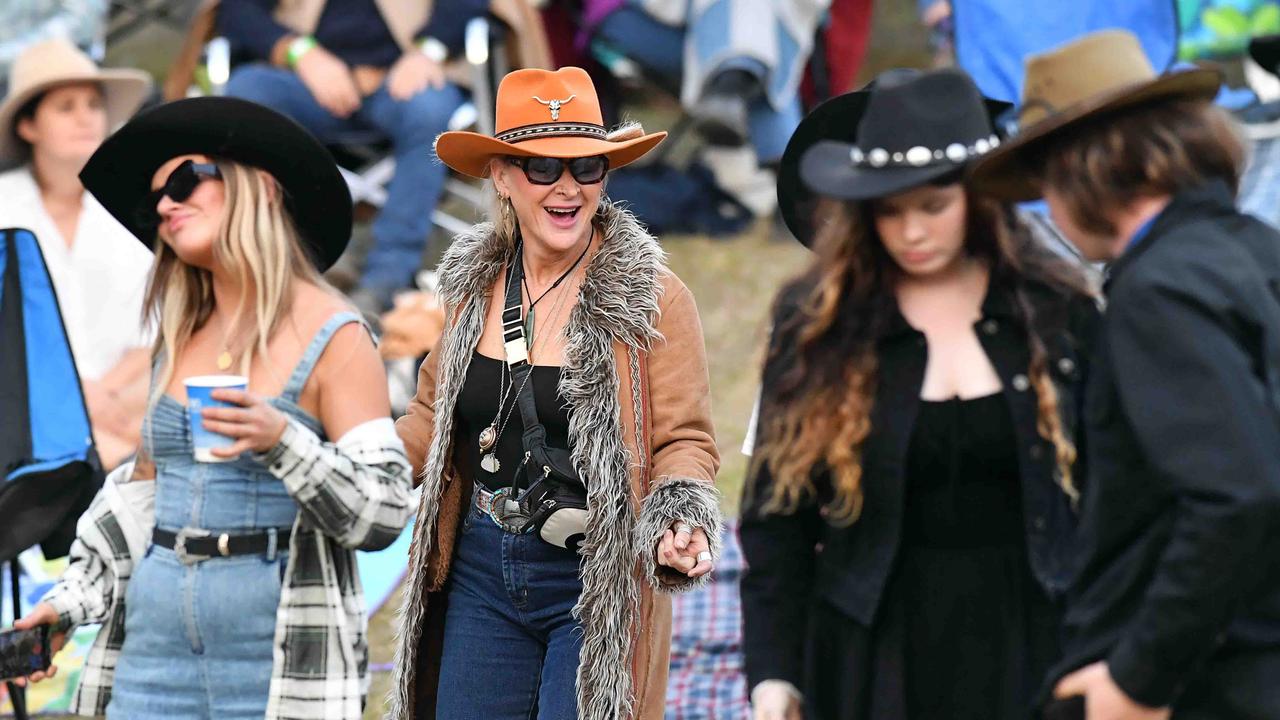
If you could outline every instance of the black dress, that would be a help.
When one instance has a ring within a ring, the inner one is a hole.
[[[850,622],[828,605],[815,608],[819,625],[842,630],[826,634],[832,647],[815,649],[809,658],[840,659],[808,670],[820,688],[848,688],[811,699],[809,717],[872,720],[1008,720],[1030,718],[1033,695],[1059,651],[1058,610],[1031,575],[1027,553],[1014,431],[1007,401],[1001,393],[981,398],[921,403],[907,458],[907,484],[901,546],[876,620],[871,628]],[[820,644],[823,633],[811,633]]]

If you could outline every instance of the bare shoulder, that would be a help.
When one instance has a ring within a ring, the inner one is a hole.
[[[353,364],[366,365],[371,358],[380,366],[375,346],[369,333],[362,323],[352,322],[340,327],[333,335],[317,362],[316,370],[322,377],[341,372]],[[294,318],[303,337],[314,337],[332,317],[343,312],[354,312],[350,305],[341,297],[314,285],[301,284],[294,297]]]
[[[355,310],[343,297],[323,288],[300,281],[294,292],[292,315],[302,328],[317,331],[331,317],[340,312]]]

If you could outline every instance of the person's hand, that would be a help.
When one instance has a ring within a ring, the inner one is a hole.
[[[347,118],[361,106],[361,99],[350,70],[346,63],[322,47],[316,46],[303,53],[296,63],[295,72],[318,103],[334,116],[341,118]]]
[[[710,572],[713,568],[709,550],[709,544],[704,529],[691,527],[687,522],[676,520],[664,533],[657,546],[657,561],[660,566],[669,567],[684,573],[690,578],[697,578]]]
[[[262,453],[268,451],[278,443],[287,425],[287,418],[263,398],[238,389],[219,388],[210,393],[213,399],[238,405],[234,408],[218,407],[205,408],[201,410],[204,429],[237,439],[232,446],[225,448],[214,448],[210,451],[217,457],[234,458],[247,451]]]
[[[443,66],[429,58],[422,52],[411,50],[403,55],[392,67],[387,78],[387,89],[392,98],[397,101],[405,101],[427,88],[440,89],[444,87],[445,77]]]
[[[36,605],[28,615],[15,621],[13,627],[22,630],[28,630],[41,625],[47,625],[51,626],[57,623],[59,617],[57,612],[49,603],[41,602]],[[19,678],[13,681],[20,687],[26,685],[27,681],[35,682],[54,677],[57,672],[57,666],[52,664],[47,670],[34,673],[26,678]],[[50,632],[49,637],[51,656],[61,650],[65,643],[66,632]]]
[[[804,720],[800,700],[788,682],[777,680],[766,680],[759,683],[751,692],[752,720]]]
[[[1168,720],[1172,714],[1170,708],[1151,708],[1140,704],[1129,698],[1113,679],[1105,662],[1099,661],[1075,671],[1060,680],[1054,690],[1054,698],[1064,698],[1084,695],[1086,708],[1085,720]]]

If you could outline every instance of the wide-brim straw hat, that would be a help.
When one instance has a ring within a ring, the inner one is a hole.
[[[976,189],[1009,201],[1027,201],[1042,197],[1035,170],[1028,161],[1048,142],[1090,120],[1149,102],[1183,99],[1212,100],[1218,92],[1222,78],[1217,70],[1199,68],[1157,75],[1136,36],[1124,30],[1106,30],[1089,34],[1046,52],[1026,58],[1026,75],[1015,135],[972,167],[972,179]]]
[[[555,71],[527,69],[513,71],[503,78],[496,93],[495,136],[466,131],[451,131],[441,134],[436,140],[435,151],[440,160],[458,172],[477,178],[487,177],[490,158],[497,156],[537,156],[567,158],[607,156],[611,171],[635,161],[658,145],[667,135],[663,131],[632,137],[611,139],[604,125],[598,97],[591,78],[583,69],[569,66]]]
[[[78,83],[97,83],[103,88],[108,125],[112,130],[133,115],[145,100],[152,86],[152,80],[146,72],[132,69],[101,69],[86,55],[66,39],[52,39],[30,46],[19,55],[10,69],[8,94],[0,105],[0,164],[6,164],[20,159],[25,146],[14,137],[13,127],[16,113],[34,98],[59,86]]]
[[[997,117],[1013,108],[1011,104],[983,97],[969,75],[958,69],[933,70],[893,69],[881,74],[865,88],[829,99],[814,109],[800,123],[788,143],[779,167],[777,190],[779,208],[785,224],[802,244],[810,246],[822,219],[815,216],[819,199],[868,200],[903,192],[958,172],[980,155],[994,150],[1000,142],[994,127]]]
[[[154,231],[139,222],[138,209],[150,193],[153,175],[167,160],[192,153],[233,161],[269,172],[283,188],[285,208],[291,215],[305,249],[316,267],[322,272],[332,266],[347,247],[352,227],[352,201],[349,189],[329,151],[303,127],[290,118],[254,102],[230,97],[195,97],[162,104],[138,114],[104,142],[79,175],[86,189],[123,225],[150,249],[155,245]]]

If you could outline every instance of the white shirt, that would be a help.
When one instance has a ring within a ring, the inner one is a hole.
[[[35,233],[53,284],[79,374],[83,380],[97,380],[109,372],[129,350],[149,345],[151,335],[143,330],[141,321],[142,303],[153,257],[151,252],[86,191],[73,243],[69,246],[46,211],[37,185],[28,166],[0,173],[0,227],[25,228]]]

